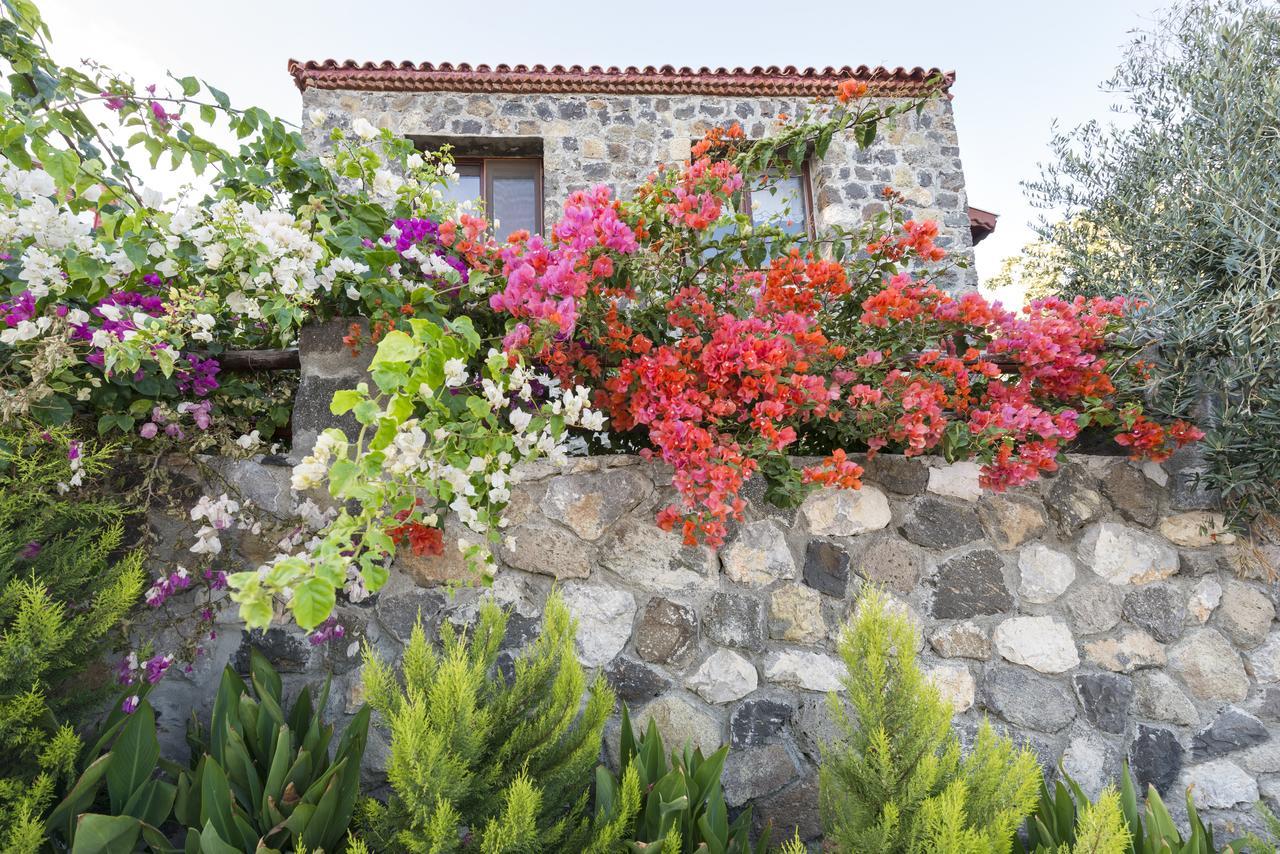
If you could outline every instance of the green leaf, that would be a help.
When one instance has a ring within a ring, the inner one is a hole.
[[[371,400],[361,400],[354,408],[354,414],[358,422],[365,425],[370,425],[374,423],[378,420],[381,410],[377,403]]]
[[[141,825],[137,818],[129,816],[109,816],[94,814],[81,815],[77,825],[71,854],[132,854],[141,832]]]
[[[388,333],[380,342],[371,363],[373,367],[387,362],[398,363],[405,363],[410,362],[416,358],[420,352],[420,346],[407,334],[398,330],[394,330]]]
[[[299,626],[305,630],[312,630],[327,618],[332,612],[336,598],[335,588],[320,578],[309,578],[296,587],[290,605]]]
[[[152,779],[135,791],[133,796],[123,809],[122,814],[134,817],[149,825],[157,826],[167,820],[172,810],[176,795],[176,789],[174,785],[164,780]]]
[[[332,414],[340,416],[348,412],[364,399],[365,395],[359,391],[355,390],[340,390],[335,392],[330,405],[330,410]]]
[[[106,775],[108,792],[113,813],[119,815],[133,795],[151,776],[155,771],[160,752],[156,734],[154,713],[149,703],[143,701],[129,718],[111,752],[111,762]]]
[[[76,816],[91,806],[109,767],[111,759],[109,754],[98,758],[83,772],[61,803],[45,818],[45,827],[50,831],[62,832],[70,837],[72,829],[72,822]]]
[[[184,96],[191,97],[197,94],[200,89],[200,85],[197,79],[191,76],[180,78],[179,83],[181,85]]]
[[[346,497],[347,488],[357,473],[357,469],[355,463],[347,459],[338,459],[332,465],[329,472],[330,494],[336,497]]]
[[[206,81],[205,86],[209,93],[221,108],[225,110],[230,108],[230,101],[226,93],[210,85]]]
[[[199,846],[198,851],[202,854],[244,854],[239,849],[226,842],[215,828],[211,821],[207,821],[199,837]]]

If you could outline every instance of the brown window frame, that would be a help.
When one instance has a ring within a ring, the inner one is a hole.
[[[816,239],[816,225],[813,201],[810,158],[806,157],[802,164],[799,174],[801,181],[805,209],[804,214],[805,235],[811,240]],[[745,181],[741,191],[744,208],[754,228],[755,226],[754,214],[751,202],[751,190]]]
[[[478,166],[480,170],[480,180],[481,200],[484,205],[485,215],[489,220],[492,228],[493,213],[492,202],[492,177],[487,164],[494,162],[532,162],[535,166],[535,212],[536,228],[533,233],[542,234],[544,227],[544,170],[542,157],[528,156],[495,156],[493,157],[458,157],[453,160],[455,168],[464,166]]]

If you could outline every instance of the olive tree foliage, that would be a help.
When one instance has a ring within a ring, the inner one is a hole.
[[[1113,77],[1103,87],[1117,98],[1111,122],[1090,122],[1053,138],[1053,160],[1038,179],[1026,185],[1034,203],[1052,211],[1039,230],[1061,282],[1082,293],[1133,295],[1149,303],[1132,342],[1151,365],[1150,408],[1163,415],[1193,416],[1207,433],[1199,485],[1219,492],[1234,523],[1275,534],[1280,498],[1280,6],[1264,0],[1206,0],[1175,5],[1152,27],[1135,35]]]

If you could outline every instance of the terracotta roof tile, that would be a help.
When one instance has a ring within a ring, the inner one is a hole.
[[[924,94],[931,90],[931,81],[941,80],[944,91],[954,82],[955,73],[917,67],[911,69],[862,66],[818,69],[774,66],[745,68],[634,67],[490,65],[411,63],[338,61],[332,59],[321,61],[289,60],[288,69],[300,91],[309,88],[415,92],[428,91],[518,93],[700,94],[726,96],[812,97],[834,94],[840,82],[851,79],[867,81],[873,96],[907,96]]]
[[[969,206],[967,210],[971,232],[972,241],[975,245],[995,231],[997,226],[998,214],[974,207]]]

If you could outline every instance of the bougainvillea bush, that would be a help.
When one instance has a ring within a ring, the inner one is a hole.
[[[111,436],[150,471],[174,453],[246,455],[264,450],[288,415],[288,381],[222,370],[228,351],[289,346],[305,323],[335,317],[368,317],[368,337],[355,325],[347,343],[374,349],[369,381],[335,396],[332,409],[361,425],[356,436],[328,429],[293,470],[299,519],[265,521],[232,493],[189,501],[192,561],[155,579],[145,601],[156,607],[194,587],[229,587],[245,621],[261,627],[285,613],[323,639],[338,592],[357,600],[382,586],[397,550],[440,554],[446,517],[459,520],[462,551],[481,576],[488,573],[520,462],[564,458],[575,435],[590,445],[639,450],[673,466],[678,500],[657,518],[689,540],[719,545],[742,508],[742,483],[762,474],[775,501],[792,504],[816,487],[858,488],[861,469],[850,454],[885,450],[979,460],[985,486],[1005,490],[1053,469],[1062,450],[1087,424],[1107,425],[1138,455],[1159,458],[1199,435],[1191,425],[1152,423],[1131,392],[1142,364],[1110,344],[1133,307],[1126,299],[1041,300],[1017,312],[944,288],[948,263],[933,222],[910,220],[891,189],[868,222],[796,237],[775,226],[754,226],[740,205],[745,182],[759,193],[811,157],[823,158],[836,135],[869,146],[879,126],[925,101],[880,102],[853,80],[761,140],[747,141],[736,124],[711,131],[684,163],[659,165],[645,184],[624,197],[604,185],[572,194],[551,233],[494,241],[480,212],[444,201],[453,170],[447,153],[423,152],[362,120],[332,131],[322,151],[307,151],[298,132],[257,109],[235,109],[221,91],[191,77],[146,86],[96,65],[60,68],[43,52],[43,27],[33,6],[13,1],[0,17],[0,47],[12,71],[0,105],[0,319],[0,418],[12,424],[65,424]],[[276,556],[254,570],[231,573],[221,560],[221,537],[238,527],[258,534],[278,524],[282,533]],[[146,187],[147,166],[189,170],[196,186],[168,197]],[[214,143],[211,126],[242,140],[235,152]],[[822,457],[817,465],[792,468],[795,454]],[[331,123],[322,111],[304,120]]]

